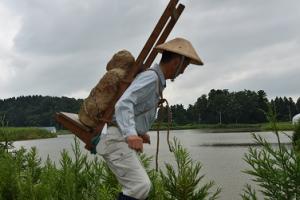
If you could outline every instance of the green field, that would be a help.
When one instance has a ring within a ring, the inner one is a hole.
[[[190,124],[180,125],[174,124],[170,125],[170,130],[180,130],[197,129],[201,129],[206,131],[207,132],[215,133],[230,132],[255,132],[268,131],[272,131],[272,127],[271,127],[270,123],[262,123],[260,124]],[[283,131],[290,131],[294,130],[294,125],[290,122],[277,122],[278,130]],[[57,135],[71,134],[71,132],[67,130],[58,130]],[[161,123],[160,126],[160,130],[166,130],[167,128],[167,123]],[[156,131],[157,129],[158,123],[154,123],[151,129],[152,131]]]
[[[26,140],[37,139],[46,138],[50,138],[57,137],[57,135],[53,133],[51,133],[46,130],[40,129],[41,128],[29,127],[0,127],[0,141],[11,141]]]
[[[269,123],[263,123],[261,124],[192,124],[180,125],[172,124],[170,127],[171,130],[175,130],[198,129],[203,129],[208,132],[214,133],[223,132],[252,132],[267,131],[271,131],[272,129]],[[58,135],[70,134],[69,130],[60,130],[55,134],[39,128],[31,127],[0,127],[0,141],[4,141],[7,140],[11,141],[26,140],[35,139],[52,138]],[[277,124],[278,130],[285,131],[290,131],[294,130],[294,126],[289,122],[280,122]],[[167,130],[167,123],[162,123],[159,130]],[[154,123],[151,130],[155,131],[158,124]]]
[[[271,131],[272,129],[271,125],[268,123],[264,123],[260,124],[189,124],[183,125],[171,124],[170,129],[174,130],[195,129],[203,129],[207,131],[208,132],[252,132],[267,131]],[[294,129],[293,123],[289,122],[277,122],[278,130],[283,131],[290,131]],[[167,128],[167,123],[163,123],[159,126],[161,130],[166,130]],[[152,130],[156,130],[156,129],[158,125],[157,123],[153,124],[151,131]]]
[[[72,134],[69,130],[63,129],[59,130],[57,130],[56,134],[59,135],[63,135]]]

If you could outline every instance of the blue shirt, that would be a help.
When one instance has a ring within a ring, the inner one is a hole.
[[[158,64],[155,64],[151,69],[153,70],[147,70],[137,75],[137,76],[121,97],[118,101],[115,106],[115,119],[122,134],[126,137],[130,135],[144,134],[148,132],[151,126],[155,119],[158,103],[160,99],[160,94],[166,86],[166,81],[164,75],[161,70]]]

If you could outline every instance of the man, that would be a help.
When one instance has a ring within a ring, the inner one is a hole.
[[[107,126],[107,133],[102,135],[99,143],[97,146],[97,151],[105,160],[112,171],[116,176],[119,182],[122,186],[122,192],[119,196],[118,200],[124,200],[147,199],[151,186],[150,180],[146,172],[138,158],[137,152],[143,151],[143,143],[150,143],[150,138],[147,133],[155,119],[156,112],[161,93],[166,86],[166,80],[170,78],[173,82],[176,77],[184,72],[189,63],[200,65],[204,65],[192,46],[190,42],[182,38],[177,38],[173,40],[157,46],[156,48],[162,55],[160,63],[155,65],[151,68],[137,75],[137,76],[115,105],[115,114],[113,122]]]

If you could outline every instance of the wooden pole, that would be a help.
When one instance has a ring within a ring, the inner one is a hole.
[[[154,47],[165,42],[170,33],[175,25],[180,16],[183,11],[185,7],[184,5],[180,4],[179,5],[173,13],[173,14],[170,19],[166,27],[160,37],[156,43]],[[149,68],[152,64],[158,53],[158,51],[154,49],[153,49],[145,62],[144,67],[145,68]]]

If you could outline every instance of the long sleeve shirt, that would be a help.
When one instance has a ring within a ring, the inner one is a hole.
[[[137,75],[137,76],[118,101],[115,106],[115,119],[122,134],[126,137],[130,135],[141,135],[147,133],[155,119],[158,103],[160,99],[160,94],[166,86],[166,82],[163,74],[158,64],[155,64],[151,69],[153,70],[147,70]]]

